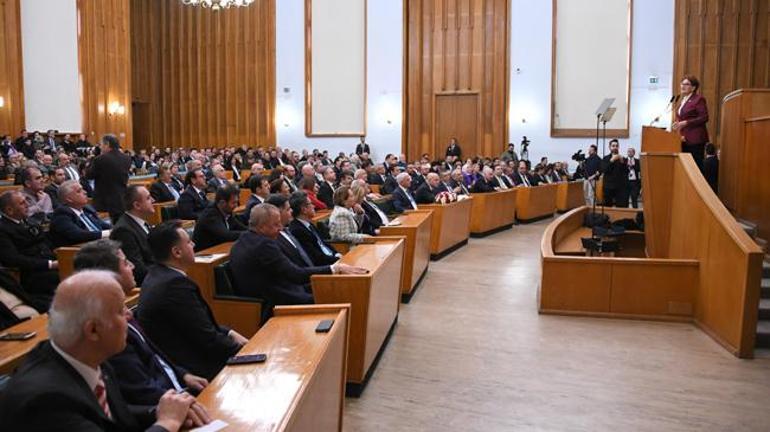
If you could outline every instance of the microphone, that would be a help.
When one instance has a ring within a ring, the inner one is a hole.
[[[674,104],[675,104],[680,100],[681,96],[681,94],[675,94],[677,95],[672,95],[669,101],[664,110],[664,112],[670,112],[670,111]],[[661,115],[657,115],[654,119],[650,124],[649,126],[653,126],[655,123],[659,122]]]

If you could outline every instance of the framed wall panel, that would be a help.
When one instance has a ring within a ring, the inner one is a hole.
[[[594,136],[596,123],[595,111],[604,98],[615,98],[614,107],[618,108],[614,117],[607,125],[607,135],[614,137],[629,137],[632,23],[632,0],[553,0],[552,83],[551,108],[551,137],[579,137]]]
[[[366,134],[366,0],[305,0],[305,39],[306,43],[305,58],[306,88],[306,136],[357,136]]]

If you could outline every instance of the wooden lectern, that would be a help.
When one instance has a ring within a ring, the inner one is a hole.
[[[681,140],[680,135],[676,132],[670,132],[664,129],[650,126],[643,126],[641,150],[642,153],[677,153],[681,152]]]

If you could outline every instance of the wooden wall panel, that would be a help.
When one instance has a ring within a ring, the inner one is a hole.
[[[19,0],[0,0],[0,51],[0,95],[4,100],[4,106],[0,108],[0,135],[9,134],[13,137],[17,136],[20,130],[25,127],[24,108],[23,75],[21,41],[20,36],[21,32]]]
[[[132,137],[130,75],[131,71],[129,33],[129,0],[78,0],[79,35],[78,42],[83,110],[83,132],[89,134],[92,142],[97,142],[104,133],[116,133],[124,147],[132,148]],[[107,107],[113,101],[125,106],[125,114],[109,115]]]
[[[464,157],[479,154],[490,156],[497,155],[506,148],[508,124],[509,52],[509,0],[412,0],[405,3],[405,117],[402,146],[409,159],[417,159],[423,152],[442,157],[447,143],[439,139],[438,127],[442,136],[448,129],[443,125],[437,125],[436,98],[454,95],[478,95],[475,143],[460,142]]]
[[[241,144],[267,146],[275,143],[274,113],[275,109],[275,0],[258,0],[246,8],[217,11],[185,6],[176,0],[132,0],[132,47],[134,62],[133,78],[135,85],[132,97],[136,107],[147,111],[136,117],[136,130],[144,133],[142,146],[175,147],[221,147]]]
[[[712,141],[719,143],[719,122],[722,98],[731,91],[741,88],[755,88],[770,87],[770,49],[768,41],[770,30],[770,3],[766,0],[676,0],[674,63],[674,91],[678,93],[680,78],[686,74],[694,74],[701,82],[701,91],[706,97],[710,115],[709,128]]]

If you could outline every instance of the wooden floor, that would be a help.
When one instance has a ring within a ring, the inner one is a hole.
[[[522,226],[482,239],[471,239],[467,246],[437,262],[432,262],[427,275],[409,305],[402,305],[398,326],[383,357],[361,399],[346,399],[345,431],[491,431],[528,430],[581,431],[770,431],[770,359],[738,360],[692,325],[619,320],[541,316],[537,314],[536,299],[540,271],[539,243],[547,221]],[[581,275],[565,274],[565,279]]]

